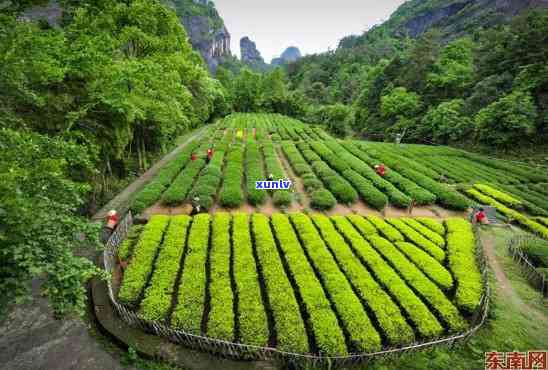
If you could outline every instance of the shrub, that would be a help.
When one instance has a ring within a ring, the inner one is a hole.
[[[381,192],[369,181],[353,170],[349,169],[343,173],[344,177],[352,184],[359,194],[362,199],[368,204],[374,208],[378,210],[384,209],[388,202],[388,197]]]
[[[210,280],[209,284],[210,304],[210,311],[208,316],[207,329],[208,336],[224,340],[231,341],[234,339],[235,322],[233,309],[233,303],[234,299],[231,285],[230,266],[231,253],[230,238],[230,228],[231,216],[226,213],[218,213],[213,217],[211,230],[212,234],[211,241],[211,248],[209,257],[210,267]]]
[[[367,216],[367,220],[375,226],[380,232],[384,236],[389,240],[393,242],[400,241],[404,241],[403,235],[395,228],[384,220],[379,217],[372,215]],[[355,221],[352,218],[351,221]]]
[[[336,231],[330,219],[323,215],[315,215],[311,218],[319,230],[326,244],[333,254],[339,265],[355,289],[356,293],[364,300],[371,309],[379,325],[390,344],[399,345],[410,343],[414,341],[414,334],[412,329],[407,323],[398,306],[394,302],[388,293],[385,292],[360,261],[356,259],[351,249],[340,234]],[[342,216],[336,216],[331,219],[339,218]],[[376,335],[372,332],[371,336]]]
[[[272,174],[275,180],[286,178],[285,174],[280,165],[278,161],[277,155],[271,142],[264,142],[262,147],[266,166],[267,174]],[[272,192],[273,203],[278,207],[289,206],[292,202],[292,198],[291,193],[287,190],[276,190]]]
[[[366,236],[378,234],[377,230],[373,224],[362,216],[353,214],[346,217],[362,235]],[[401,239],[399,237],[394,236],[395,239]],[[403,240],[403,236],[401,238]]]
[[[302,178],[302,182],[305,189],[309,193],[314,191],[315,190],[324,189],[323,184],[320,180],[319,181],[315,175],[311,173],[312,174],[307,174]]]
[[[380,336],[376,331],[370,321],[360,301],[353,291],[351,286],[333,258],[309,217],[301,213],[291,214],[291,220],[301,239],[303,248],[306,250],[312,264],[318,272],[325,288],[329,295],[342,323],[349,334],[353,346],[357,348],[359,352],[366,352],[379,350],[381,346]]]
[[[508,206],[512,208],[520,207],[522,204],[520,200],[515,198],[508,194],[494,188],[488,185],[482,184],[474,184],[474,188],[487,195]]]
[[[324,189],[320,189],[312,192],[311,197],[311,201],[310,205],[314,208],[320,210],[328,210],[333,208],[336,204],[336,199],[328,190]]]
[[[337,228],[342,235],[348,240],[354,251],[363,263],[368,266],[378,280],[391,294],[395,298],[406,313],[409,318],[415,325],[420,335],[426,337],[436,337],[442,334],[443,328],[426,306],[415,294],[392,268],[386,262],[368,242],[364,240],[360,234],[355,230],[347,219],[341,217],[333,219]]]
[[[191,218],[185,215],[172,217],[167,228],[161,249],[156,260],[156,267],[148,287],[145,292],[144,298],[141,304],[139,314],[144,320],[157,321],[168,319],[167,318],[171,305],[172,296],[175,289],[175,282],[180,266],[181,257],[185,247],[187,228],[190,222]]]
[[[475,249],[475,237],[470,223],[464,219],[456,218],[445,220],[447,231],[447,250],[449,267],[453,274],[456,284],[455,301],[458,307],[469,313],[473,313],[478,308],[483,290],[482,279],[477,263]]]
[[[209,164],[204,168],[202,170],[194,185],[193,189],[189,194],[188,198],[192,199],[197,196],[200,198],[199,203],[202,208],[206,210],[210,209],[214,205],[217,192],[217,188],[219,187],[222,177],[221,165],[225,156],[224,151],[217,149],[214,153],[213,157]]]
[[[210,228],[210,214],[199,214],[193,218],[188,238],[187,251],[185,256],[181,279],[178,292],[178,302],[172,314],[171,323],[173,327],[184,330],[195,335],[201,335],[201,323],[204,309],[206,289],[206,265]]]
[[[140,191],[133,197],[130,203],[130,209],[134,214],[138,214],[154,204],[158,200],[159,200],[162,194],[169,185],[186,164],[190,161],[190,155],[199,145],[199,141],[193,141],[187,145],[183,151],[161,169],[159,171],[157,175]]]
[[[283,142],[281,147],[294,171],[298,176],[302,176],[306,174],[312,173],[312,170],[300,153],[294,143],[290,142]]]
[[[442,222],[436,220],[432,218],[424,217],[418,217],[414,219],[426,226],[431,230],[437,233],[442,236],[444,236],[446,232],[445,228]]]
[[[525,253],[529,260],[534,265],[538,267],[548,267],[548,242],[544,242],[539,240],[531,240],[524,243],[521,250]]]
[[[351,164],[353,169],[357,171],[361,175],[370,180],[375,187],[385,193],[388,197],[391,203],[400,208],[406,208],[410,206],[412,201],[411,198],[404,194],[393,185],[378,175],[376,173],[370,166],[374,165],[375,161],[351,143],[345,143],[343,147],[337,143],[327,142],[333,148]],[[351,154],[347,155],[345,150],[348,150]]]
[[[450,331],[458,332],[466,327],[466,323],[455,306],[451,303],[439,288],[433,283],[411,262],[393,245],[385,239],[379,236],[369,236],[368,240],[374,248],[392,264],[407,283],[416,290],[419,295],[423,297],[429,304],[440,316],[448,326]]]
[[[145,287],[152,270],[153,261],[160,246],[164,232],[169,222],[169,216],[153,216],[144,228],[138,243],[135,247],[132,257],[126,270],[125,270],[118,297],[122,303],[132,305],[138,302],[141,293]]]
[[[130,229],[126,238],[122,243],[118,249],[117,252],[119,259],[126,260],[130,257],[143,229],[143,225],[133,225]]]
[[[394,244],[433,281],[443,289],[448,290],[453,287],[453,278],[447,269],[427,253],[421,249],[410,243],[402,242],[398,242]]]
[[[358,197],[356,190],[343,178],[334,171],[326,164],[323,162],[314,162],[312,165],[313,170],[324,183],[326,186],[339,201],[343,203],[352,203],[356,201]]]
[[[531,231],[537,234],[546,239],[548,239],[548,228],[530,219],[519,212],[507,207],[503,204],[499,202],[494,199],[482,194],[474,189],[470,189],[465,192],[469,195],[481,202],[488,205],[495,207],[500,212],[511,219],[516,221]]]
[[[409,226],[418,232],[426,238],[431,241],[439,247],[442,248],[445,246],[445,241],[443,237],[424,226],[417,221],[413,219],[409,218],[400,218],[400,220],[404,222]]]
[[[246,182],[247,195],[247,199],[249,203],[255,206],[264,204],[267,194],[264,190],[256,189],[256,182],[264,179],[263,159],[257,143],[252,139],[248,138],[245,155],[245,165],[247,184]]]
[[[236,293],[238,297],[238,309],[239,315],[238,319],[240,338],[241,342],[247,344],[261,346],[265,346],[268,344],[269,334],[267,316],[262,301],[259,283],[259,278],[254,257],[250,231],[249,218],[248,214],[238,213],[233,216],[233,228],[232,237],[234,262],[233,271],[235,283]]]
[[[411,241],[418,246],[424,250],[437,260],[440,262],[443,262],[445,258],[445,253],[442,249],[432,242],[424,237],[416,231],[407,225],[402,221],[398,219],[391,218],[387,218],[386,221],[399,230],[403,234]]]
[[[309,316],[308,320],[312,329],[320,354],[331,356],[348,354],[347,350],[344,335],[339,325],[336,317],[325,294],[324,290],[314,271],[309,263],[290,222],[286,215],[276,214],[271,217],[271,221],[274,232],[283,256],[287,264],[289,272],[295,282],[305,308]]]
[[[265,216],[261,214],[253,214],[252,219],[252,232],[254,237],[258,263],[261,267],[263,277],[274,320],[277,337],[277,346],[280,350],[301,353],[307,353],[309,349],[307,336],[303,320],[301,316],[298,304],[291,285],[283,267],[269,224],[269,219]]]
[[[244,199],[242,190],[243,164],[243,147],[239,144],[237,144],[232,146],[227,155],[225,171],[223,177],[223,185],[219,196],[221,205],[226,207],[233,208],[240,206]]]
[[[205,159],[198,159],[193,161],[181,172],[163,195],[162,198],[162,203],[169,205],[177,205],[183,202],[187,197],[188,193],[192,187],[196,176],[199,174],[200,170],[205,166]]]

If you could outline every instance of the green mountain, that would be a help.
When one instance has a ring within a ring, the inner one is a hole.
[[[545,93],[548,88],[548,44],[545,39],[548,32],[548,2],[543,0],[413,0],[405,3],[396,10],[387,21],[370,29],[362,35],[352,35],[341,40],[338,48],[334,51],[305,57],[287,66],[291,89],[303,97],[305,114],[302,118],[310,122],[323,123],[339,134],[355,132],[372,139],[391,140],[399,133],[408,141],[430,143],[485,144],[491,147],[504,148],[547,142],[548,98]]]

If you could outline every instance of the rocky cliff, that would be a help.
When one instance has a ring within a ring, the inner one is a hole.
[[[271,60],[271,65],[276,66],[278,66],[294,62],[301,58],[302,56],[300,50],[296,47],[291,46],[293,47],[288,47],[281,55],[279,58],[275,58]]]
[[[208,0],[171,0],[165,2],[175,10],[186,30],[192,45],[195,50],[199,51],[211,71],[215,72],[218,66],[224,58],[231,55],[230,44],[231,40],[231,36],[225,25],[223,20],[218,13],[213,3]]]
[[[265,70],[269,67],[265,62],[255,43],[247,37],[243,37],[240,41],[241,62],[256,70]]]

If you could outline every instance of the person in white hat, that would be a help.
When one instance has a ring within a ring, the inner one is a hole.
[[[107,220],[106,227],[112,230],[113,230],[116,228],[119,219],[118,214],[116,210],[110,210],[107,214]]]

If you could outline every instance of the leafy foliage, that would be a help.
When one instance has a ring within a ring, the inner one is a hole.
[[[80,179],[93,169],[88,153],[77,144],[32,133],[20,132],[9,129],[0,129],[0,213],[0,293],[4,297],[1,312],[15,302],[19,302],[29,295],[30,284],[33,279],[42,277],[42,291],[49,299],[55,313],[61,315],[75,311],[83,313],[86,299],[84,284],[89,278],[98,274],[98,270],[89,260],[75,256],[75,249],[94,251],[98,244],[98,229],[77,212],[84,202],[85,196],[91,188]]]

